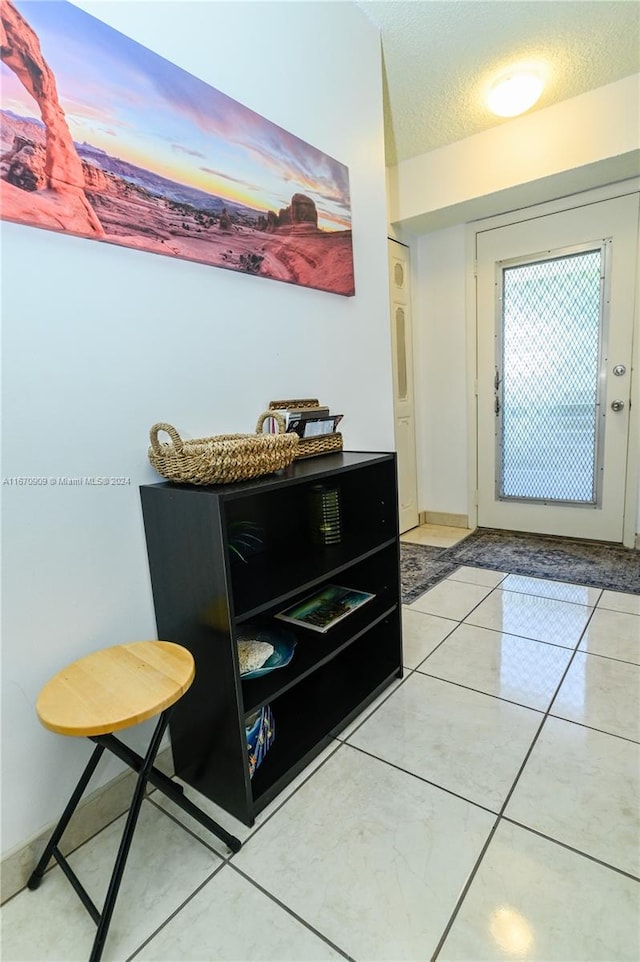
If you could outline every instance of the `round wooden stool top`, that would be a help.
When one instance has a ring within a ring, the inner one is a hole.
[[[188,690],[195,676],[195,665],[191,653],[182,646],[169,642],[153,640],[135,642],[103,649],[83,657],[60,671],[41,690],[36,705],[38,717],[45,727],[60,734],[79,736],[107,734],[129,727],[156,715],[176,702]]]

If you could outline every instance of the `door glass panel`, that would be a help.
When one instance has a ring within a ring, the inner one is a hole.
[[[497,452],[497,498],[502,499],[589,504],[599,504],[598,417],[602,299],[601,294],[602,250],[596,249],[538,261],[502,267],[501,348],[496,376]]]
[[[397,382],[398,398],[403,401],[407,396],[407,366],[406,343],[405,313],[402,307],[396,307],[395,313],[396,333],[396,350],[397,358],[396,362],[397,370]]]

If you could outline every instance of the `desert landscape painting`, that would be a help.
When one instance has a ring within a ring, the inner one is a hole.
[[[0,0],[1,92],[0,119],[0,216],[5,220],[166,255],[349,296],[355,294],[348,168],[343,164],[64,0]]]

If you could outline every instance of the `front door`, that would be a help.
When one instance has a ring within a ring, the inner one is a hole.
[[[622,542],[626,483],[639,198],[637,193],[481,232],[477,236],[478,411],[478,522],[480,526]]]

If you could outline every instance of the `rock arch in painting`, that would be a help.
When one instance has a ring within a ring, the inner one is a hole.
[[[3,62],[12,70],[38,105],[45,130],[44,163],[38,164],[38,145],[19,141],[15,143],[13,156],[4,160],[14,164],[14,180],[23,179],[19,186],[9,183],[3,199],[4,216],[17,215],[24,206],[24,189],[37,190],[40,181],[38,166],[42,167],[43,188],[37,199],[31,193],[28,199],[29,217],[39,216],[41,226],[48,226],[98,237],[103,236],[104,231],[84,192],[84,172],[59,102],[54,74],[43,57],[38,37],[9,0],[3,0],[0,16],[0,51]]]

